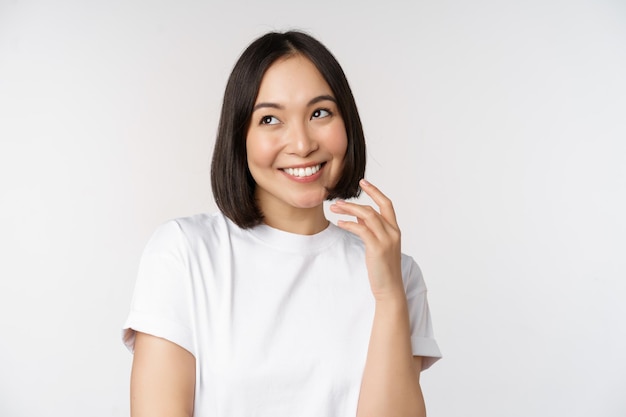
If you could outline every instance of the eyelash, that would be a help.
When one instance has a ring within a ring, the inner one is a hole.
[[[333,113],[330,109],[326,108],[320,108],[315,110],[314,110],[311,116],[311,119],[318,118],[322,118],[329,117],[333,115]],[[270,115],[265,115],[260,118],[260,120],[259,124],[262,125],[268,125],[277,124],[275,123],[271,123],[271,120],[274,119],[278,120],[279,119],[274,116]],[[327,115],[323,116],[319,113],[326,111]],[[316,116],[314,115],[319,114]]]
[[[325,112],[327,113],[327,115],[323,117],[328,117],[333,115],[333,113],[327,108],[320,108],[318,109],[317,109],[313,112],[312,117],[313,118],[316,113]],[[317,116],[318,118],[321,116]]]
[[[274,116],[269,115],[265,115],[261,117],[259,124],[264,125],[268,125],[273,124],[270,122],[266,120],[270,119],[274,119],[279,120]]]

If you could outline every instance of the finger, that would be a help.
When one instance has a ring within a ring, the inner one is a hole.
[[[361,205],[354,203],[342,201],[340,200],[330,206],[331,211],[336,213],[357,217],[357,223],[362,224],[371,229],[374,234],[380,238],[392,231],[395,230],[393,225],[389,224],[374,208],[368,205]]]
[[[377,236],[373,233],[371,229],[362,223],[358,219],[355,223],[354,221],[338,220],[337,226],[354,234],[361,238],[361,239],[367,246],[371,245],[378,240]]]
[[[369,196],[370,196],[379,208],[380,212],[384,219],[388,221],[393,227],[397,228],[397,222],[394,208],[392,203],[390,199],[384,194],[375,186],[364,179],[361,179],[360,184],[363,191]]]

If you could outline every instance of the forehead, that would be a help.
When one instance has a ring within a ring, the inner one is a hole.
[[[313,97],[321,95],[329,95],[334,96],[330,87],[315,65],[307,58],[301,55],[296,55],[279,59],[268,68],[263,77],[260,86],[256,102],[267,101],[277,102],[288,101],[308,100]]]

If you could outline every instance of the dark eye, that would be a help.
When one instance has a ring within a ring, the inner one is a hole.
[[[268,116],[263,116],[260,121],[260,124],[272,125],[280,123],[280,122],[277,118],[273,116],[267,115]]]
[[[318,109],[314,111],[311,117],[313,119],[318,118],[322,118],[327,117],[331,115],[331,112],[327,109]]]

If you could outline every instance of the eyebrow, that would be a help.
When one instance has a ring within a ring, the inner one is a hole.
[[[318,103],[322,101],[330,101],[337,104],[336,100],[333,96],[329,95],[321,95],[312,99],[307,103],[307,107]],[[284,106],[276,103],[266,102],[262,102],[256,104],[253,109],[253,112],[259,109],[264,108],[273,108],[281,110],[284,109]]]

